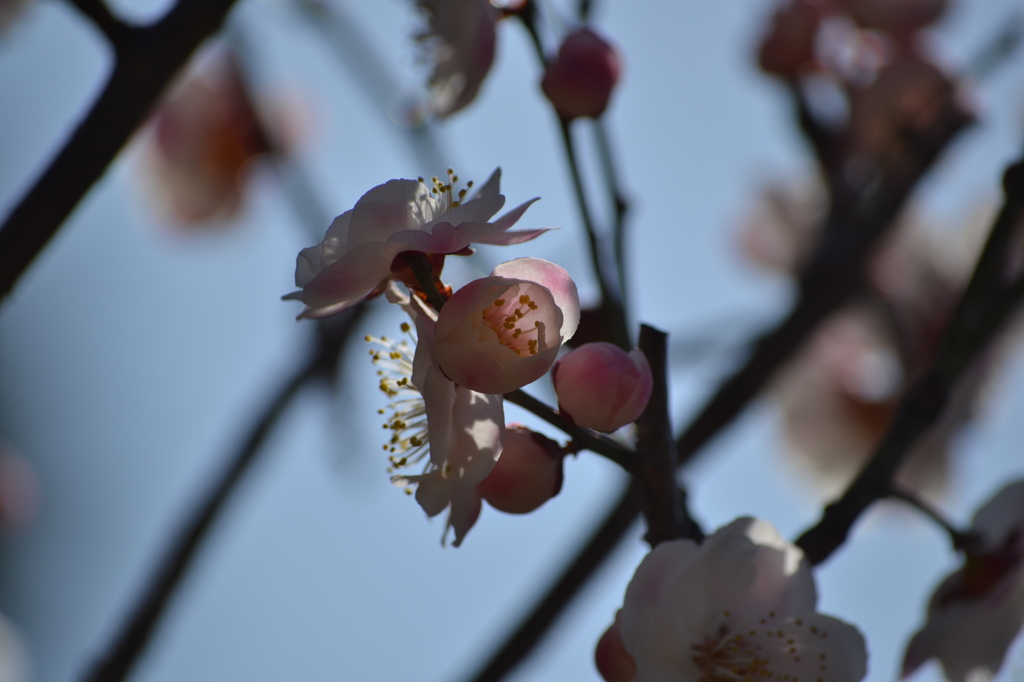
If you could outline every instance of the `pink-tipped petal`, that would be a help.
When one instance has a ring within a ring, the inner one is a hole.
[[[580,306],[577,288],[573,280],[563,268],[546,260],[537,258],[521,258],[505,262],[495,268],[491,275],[533,281],[545,287],[550,291],[556,306],[562,311],[562,324],[560,330],[562,343],[572,338],[579,324],[580,316]]]

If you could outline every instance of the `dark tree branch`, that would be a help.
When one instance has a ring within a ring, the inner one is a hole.
[[[641,465],[636,477],[640,492],[640,508],[648,528],[645,538],[652,547],[662,542],[683,537],[700,537],[687,511],[683,494],[675,482],[677,465],[669,409],[667,334],[646,325],[640,325],[639,348],[644,354],[651,368],[653,379],[653,391],[645,411],[637,421],[637,449],[641,457]]]
[[[496,682],[503,679],[520,663],[547,634],[567,606],[592,576],[594,572],[612,552],[635,522],[638,504],[635,484],[625,487],[587,542],[548,590],[537,600],[536,604],[478,672],[468,679],[474,682]]]
[[[113,15],[103,0],[67,0],[85,16],[93,22],[111,44],[115,51],[121,48],[133,28]]]
[[[115,46],[115,66],[103,91],[55,159],[7,218],[0,230],[0,301],[9,294],[20,277],[57,231],[79,202],[103,173],[148,114],[171,79],[201,42],[219,29],[235,0],[179,0],[178,4],[160,21],[150,26],[132,28]]]
[[[111,643],[84,678],[85,682],[117,682],[127,679],[155,632],[176,591],[180,586],[215,522],[246,473],[255,463],[266,438],[287,406],[303,387],[317,379],[329,381],[335,377],[337,361],[354,325],[361,315],[364,306],[358,306],[344,314],[323,322],[318,327],[318,342],[308,358],[278,390],[253,423],[252,429],[200,502],[181,523],[143,591]]]
[[[1010,284],[1003,283],[1008,254],[1007,249],[1024,213],[1024,160],[1010,167],[1004,176],[1005,203],[994,225],[975,271],[946,331],[931,367],[909,389],[900,404],[888,430],[869,461],[839,499],[827,506],[819,522],[796,541],[813,564],[822,563],[844,543],[852,527],[868,507],[891,492],[893,479],[908,452],[922,435],[942,416],[959,378],[994,337],[1024,296],[1024,275],[1018,274]]]

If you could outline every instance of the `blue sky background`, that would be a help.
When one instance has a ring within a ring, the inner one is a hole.
[[[193,237],[175,233],[141,194],[139,152],[129,148],[90,194],[0,310],[0,435],[30,458],[41,482],[41,507],[34,526],[4,541],[0,563],[0,608],[26,632],[39,682],[73,680],[108,640],[174,526],[251,422],[251,415],[298,362],[308,329],[294,321],[298,305],[278,300],[291,289],[295,253],[320,238],[299,224],[269,169],[257,169],[245,209],[230,228]],[[358,343],[342,365],[343,388],[337,395],[306,391],[280,421],[261,460],[214,531],[137,674],[141,682],[228,680],[455,680],[475,667],[588,533],[621,480],[614,466],[589,453],[567,461],[564,491],[535,514],[515,518],[487,509],[460,549],[440,548],[441,520],[428,521],[415,503],[389,484],[380,450],[379,395],[363,343]],[[736,251],[736,226],[768,179],[802,177],[811,170],[781,92],[751,66],[752,42],[772,4],[766,0],[716,2],[598,2],[597,24],[623,49],[626,73],[609,115],[622,178],[633,201],[630,247],[634,316],[684,338],[723,334],[734,343],[776,318],[790,301],[786,283],[749,268]],[[312,138],[299,157],[330,215],[348,209],[365,190],[390,178],[437,174],[449,165],[480,182],[498,165],[510,206],[540,194],[520,224],[564,228],[522,247],[482,250],[478,263],[450,273],[463,280],[509,258],[530,255],[552,259],[571,271],[585,297],[594,294],[554,120],[538,95],[536,62],[518,25],[501,25],[496,65],[474,106],[439,126],[445,157],[440,168],[421,168],[405,137],[371,104],[331,51],[285,2],[248,0],[232,15],[256,56],[261,92],[301,94],[312,112]],[[0,215],[6,212],[61,142],[103,82],[110,55],[93,28],[61,1],[39,1],[0,43]],[[903,644],[920,622],[931,587],[956,562],[939,530],[911,512],[877,509],[858,525],[851,542],[818,572],[822,610],[858,624],[869,638],[871,682],[896,678]],[[755,403],[687,475],[693,512],[710,530],[744,514],[765,517],[791,538],[817,518],[820,504],[785,457],[773,405]],[[994,199],[1000,170],[1021,146],[1023,56],[1017,55],[976,93],[985,121],[958,142],[918,197],[926,214],[955,221],[967,206]],[[962,522],[1004,481],[1024,475],[1019,417],[1024,407],[1024,372],[1014,356],[1000,370],[983,417],[959,439],[949,514]],[[639,525],[515,681],[596,680],[591,653],[645,550]],[[411,93],[421,80],[409,39],[419,23],[408,2],[382,0],[374,3],[338,2]],[[975,51],[1019,3],[1009,0],[962,1],[935,38],[944,58],[956,65]],[[680,422],[712,390],[729,357],[676,370],[673,398]],[[400,317],[381,302],[356,334],[395,334]],[[113,5],[140,19],[158,14],[164,3],[122,1]],[[1014,652],[1000,680],[1024,679],[1024,655]],[[915,680],[939,680],[931,666]],[[528,420],[509,406],[508,419]],[[550,396],[542,380],[532,392]]]

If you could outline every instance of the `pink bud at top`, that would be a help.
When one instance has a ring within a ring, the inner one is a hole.
[[[504,394],[541,378],[552,366],[562,343],[573,335],[579,321],[579,300],[575,285],[564,269],[545,260],[534,258],[521,258],[498,265],[490,276],[473,281],[455,292],[439,313],[434,333],[436,363],[450,380],[470,390],[488,394]]]
[[[646,407],[652,391],[652,374],[645,357],[637,348],[627,353],[611,343],[595,342],[580,346],[558,362],[552,371],[552,377],[560,408],[579,426],[605,432],[611,432],[637,419]]]
[[[559,50],[557,57],[549,63],[541,84],[545,96],[551,101],[560,117],[569,120],[579,117],[599,117],[606,109],[611,93],[619,78],[621,63],[615,48],[589,28],[580,28],[567,35]]]
[[[520,514],[532,512],[560,492],[563,477],[562,464],[564,454],[556,442],[521,425],[508,425],[503,450],[491,473],[476,488],[477,493],[494,508],[507,513]]]

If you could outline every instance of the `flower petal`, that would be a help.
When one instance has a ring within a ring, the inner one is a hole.
[[[540,258],[519,258],[500,264],[493,270],[492,275],[502,277],[528,280],[538,283],[550,291],[555,303],[562,313],[562,324],[560,329],[561,343],[571,339],[579,324],[580,314],[580,306],[577,288],[567,271],[555,264]]]

